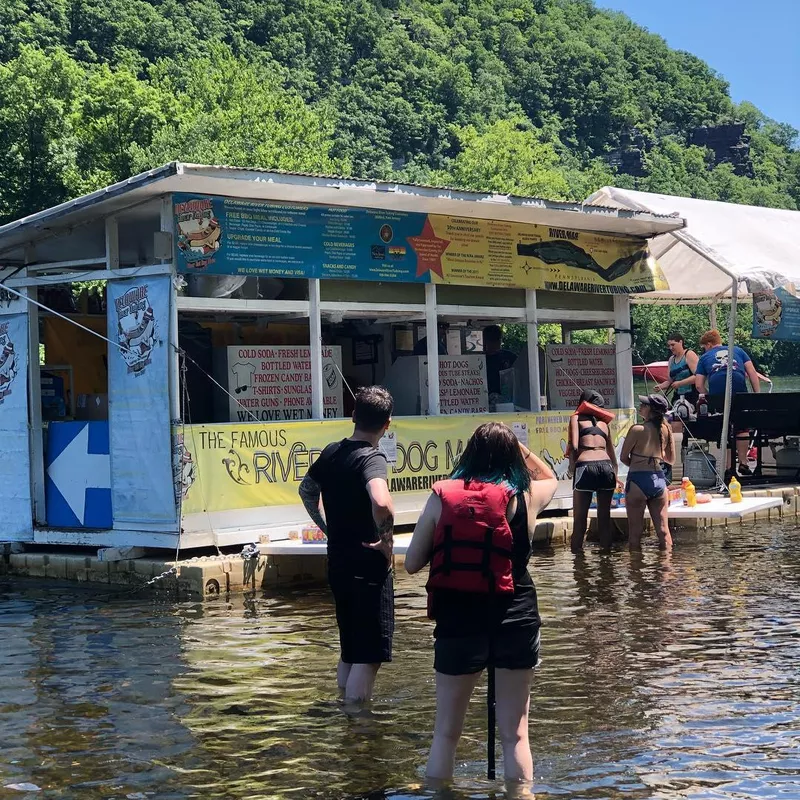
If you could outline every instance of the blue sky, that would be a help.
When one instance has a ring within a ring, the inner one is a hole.
[[[757,2],[742,0],[595,0],[597,6],[624,12],[636,22],[663,37],[672,48],[691,52],[705,61],[729,82],[731,95],[735,101],[749,100],[769,116],[800,130],[800,0],[761,0]]]

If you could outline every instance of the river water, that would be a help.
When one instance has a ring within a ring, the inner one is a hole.
[[[425,617],[423,579],[398,576],[396,660],[379,674],[378,699],[371,712],[349,717],[337,704],[333,669],[337,654],[332,606],[324,591],[303,591],[194,605],[139,599],[102,601],[92,592],[46,583],[0,582],[0,797],[26,798],[352,798],[412,798],[433,796],[421,779],[433,718],[431,627]],[[532,698],[531,738],[536,764],[537,798],[800,798],[800,527],[792,521],[679,534],[672,557],[649,548],[638,558],[621,549],[605,557],[592,550],[578,560],[564,549],[535,552],[532,563],[543,619],[543,659]],[[486,732],[483,694],[477,692],[469,713],[452,794],[448,798],[504,797],[502,784],[484,781]]]

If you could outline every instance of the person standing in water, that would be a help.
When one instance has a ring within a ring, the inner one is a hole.
[[[597,520],[599,543],[604,550],[610,549],[612,541],[611,505],[617,482],[618,465],[612,438],[608,424],[592,415],[575,413],[570,418],[568,434],[570,456],[574,467],[573,498],[573,531],[571,537],[571,551],[577,553],[582,550],[587,527],[588,515],[593,494],[597,496]],[[580,400],[601,408],[605,408],[605,399],[595,390],[587,390],[582,393]]]
[[[669,494],[667,481],[661,464],[673,465],[675,458],[674,440],[671,425],[664,419],[669,407],[666,400],[660,393],[639,397],[640,405],[639,412],[645,422],[633,426],[626,435],[620,459],[629,468],[625,490],[630,550],[641,549],[645,509],[649,510],[650,516],[656,531],[661,549],[672,550],[672,541],[668,521]]]
[[[450,479],[436,483],[416,526],[405,559],[405,569],[412,575],[431,563],[428,585],[428,616],[435,621],[436,721],[426,772],[427,778],[445,780],[453,776],[455,755],[470,699],[480,675],[486,667],[495,667],[497,724],[503,749],[505,777],[511,785],[533,780],[533,763],[528,737],[528,713],[533,668],[539,663],[539,618],[536,590],[527,568],[536,518],[556,493],[557,481],[551,469],[516,439],[512,431],[502,423],[487,423],[475,429]]]
[[[299,493],[308,514],[328,537],[328,579],[334,597],[340,640],[341,656],[337,670],[337,682],[347,701],[367,701],[371,698],[377,673],[381,664],[391,661],[394,624],[394,603],[392,571],[394,512],[387,480],[387,459],[377,446],[391,422],[393,400],[388,391],[377,385],[358,390],[353,417],[355,428],[351,437],[328,445],[309,469],[299,488]],[[325,517],[319,510],[321,496]]]

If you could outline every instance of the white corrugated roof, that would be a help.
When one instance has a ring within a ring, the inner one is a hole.
[[[60,230],[68,230],[173,192],[316,204],[387,209],[542,224],[555,227],[648,238],[683,227],[686,222],[678,217],[591,204],[551,201],[535,198],[466,191],[442,187],[420,186],[393,182],[231,167],[188,164],[173,162],[158,168],[0,227],[0,262],[23,258],[23,246]]]

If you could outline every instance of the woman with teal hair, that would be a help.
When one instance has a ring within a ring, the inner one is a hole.
[[[503,423],[486,423],[474,431],[450,479],[436,484],[418,521],[404,561],[407,572],[414,574],[430,563],[428,590],[428,616],[436,621],[434,657],[437,705],[434,735],[426,773],[432,779],[451,779],[457,747],[470,698],[484,668],[495,670],[497,723],[504,754],[505,779],[510,783],[532,781],[533,765],[528,738],[528,711],[532,673],[539,660],[539,616],[535,587],[527,568],[537,515],[550,502],[558,486],[554,473],[540,458],[518,442],[513,432]]]

